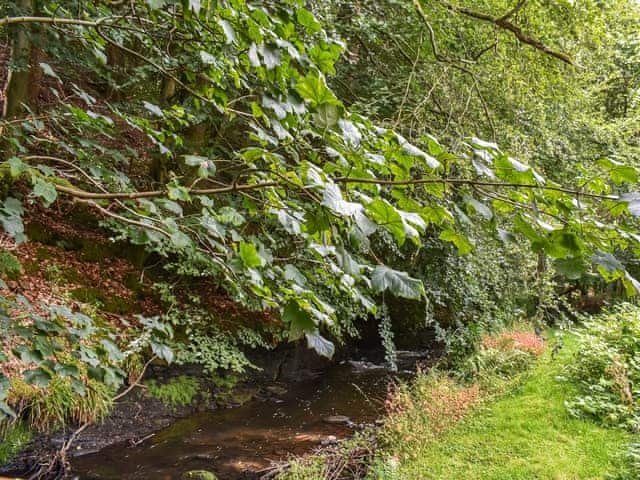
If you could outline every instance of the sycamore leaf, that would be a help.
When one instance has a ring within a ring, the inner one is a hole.
[[[333,343],[323,337],[316,331],[314,332],[305,334],[307,341],[308,347],[316,351],[320,355],[330,359],[332,358],[335,352],[335,347]]]
[[[299,8],[296,13],[296,16],[299,23],[304,26],[308,33],[312,34],[316,33],[320,31],[322,27],[320,23],[310,11],[304,8]]]
[[[57,192],[55,188],[55,185],[40,178],[37,178],[33,190],[33,194],[37,197],[41,197],[43,200],[46,207],[50,206],[57,198]]]
[[[464,255],[468,254],[473,250],[473,246],[467,238],[451,229],[446,229],[441,232],[439,239],[450,242],[454,244],[458,250],[459,255]]]
[[[296,340],[302,337],[305,333],[314,331],[316,326],[309,312],[301,308],[297,302],[292,300],[287,303],[283,309],[282,314],[282,320],[289,325],[289,340]]]
[[[603,268],[606,272],[611,273],[619,272],[624,270],[624,265],[613,255],[607,252],[598,251],[594,254],[592,259],[595,264]]]
[[[387,229],[394,237],[400,246],[404,243],[406,236],[405,224],[404,223],[401,215],[390,203],[382,199],[376,199],[367,205],[366,210],[369,217],[379,225]]]
[[[29,370],[25,371],[23,375],[25,380],[28,384],[33,385],[40,387],[47,387],[49,383],[52,378],[51,374],[47,371],[41,368],[35,368],[37,369]]]
[[[310,72],[307,75],[299,80],[296,86],[297,91],[303,99],[309,102],[314,106],[319,106],[323,104],[329,104],[338,105],[339,103],[337,99],[331,90],[327,86],[324,78],[316,73]]]
[[[419,300],[424,294],[424,288],[423,283],[419,280],[411,277],[405,272],[394,270],[386,266],[382,265],[376,267],[373,272],[371,279],[372,286],[375,292],[379,293],[384,291],[388,291],[396,296],[405,298]]]
[[[253,268],[262,266],[264,262],[263,258],[259,254],[255,245],[249,243],[241,242],[239,246],[239,253],[240,257],[244,264],[248,268]]]

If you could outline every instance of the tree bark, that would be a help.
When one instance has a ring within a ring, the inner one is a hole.
[[[18,116],[24,111],[24,106],[28,104],[30,95],[31,75],[32,43],[30,37],[30,24],[19,24],[11,26],[10,30],[12,40],[11,65],[8,75],[8,82],[3,114],[4,118],[10,118]],[[33,5],[31,0],[17,0],[17,5],[23,13],[28,14],[32,12]]]

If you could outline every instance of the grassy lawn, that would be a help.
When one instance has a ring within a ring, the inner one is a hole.
[[[562,373],[562,366],[572,360],[572,338],[566,337],[565,346],[554,360],[547,352],[519,387],[509,394],[476,410],[471,416],[431,441],[419,442],[396,446],[400,460],[397,467],[380,474],[378,478],[393,479],[466,479],[499,480],[538,479],[577,480],[602,479],[616,468],[616,457],[631,437],[625,432],[600,427],[594,423],[569,418],[563,403],[571,394],[571,386],[555,379]]]

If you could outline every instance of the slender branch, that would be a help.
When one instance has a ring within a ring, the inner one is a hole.
[[[524,2],[519,2],[522,4],[506,14],[499,17],[495,17],[491,15],[464,7],[453,5],[444,0],[440,0],[443,5],[449,10],[453,12],[458,13],[486,22],[491,23],[505,30],[509,31],[522,43],[529,45],[538,50],[546,54],[556,58],[572,66],[577,66],[570,56],[562,52],[557,51],[549,47],[540,40],[525,33],[520,27],[507,19],[524,6]]]
[[[371,178],[347,177],[338,177],[331,180],[336,183],[347,184],[372,184],[384,186],[406,186],[415,185],[438,184],[479,186],[487,186],[499,188],[511,188],[556,191],[578,196],[607,200],[619,200],[619,196],[592,193],[564,187],[522,183],[478,180],[462,178],[418,178],[406,180],[395,180]],[[113,199],[131,199],[157,197],[168,194],[164,190],[123,193],[96,193],[68,187],[57,185],[54,187],[60,192],[68,194],[73,197],[88,200]],[[261,189],[275,187],[296,187],[289,182],[279,181],[266,181],[253,184],[234,184],[218,188],[189,190],[190,194],[211,195]],[[94,202],[90,202],[104,213],[111,216],[115,215]],[[149,227],[149,226],[140,222],[142,226]]]
[[[418,13],[429,32],[429,37],[433,52],[436,59],[441,62],[449,64],[454,68],[470,76],[473,82],[472,88],[474,89],[479,99],[490,127],[492,134],[492,139],[496,141],[496,132],[493,120],[487,103],[480,89],[478,80],[474,72],[468,68],[455,62],[463,62],[469,64],[474,64],[477,60],[472,61],[464,59],[453,59],[443,55],[439,52],[433,28],[428,18],[421,5],[420,0],[414,0],[414,5]]]
[[[526,4],[528,0],[520,0],[514,7],[514,8],[507,12],[498,19],[500,20],[506,20],[517,14]]]
[[[77,25],[95,27],[99,25],[107,18],[93,21],[69,18],[53,17],[19,16],[21,17],[6,17],[0,20],[0,27],[13,24],[32,23],[41,23],[59,25]],[[109,26],[108,24],[103,26]]]

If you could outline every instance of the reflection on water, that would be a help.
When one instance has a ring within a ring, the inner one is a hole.
[[[290,385],[290,389],[283,396],[262,401],[253,401],[241,407],[194,415],[178,422],[135,448],[126,445],[112,446],[98,453],[76,458],[73,463],[74,471],[81,480],[149,479],[160,480],[175,480],[185,471],[203,469],[212,471],[222,480],[257,478],[256,472],[270,466],[272,462],[309,451],[323,442],[331,440],[331,436],[342,438],[352,435],[354,426],[330,421],[340,421],[339,416],[346,416],[356,424],[373,422],[381,413],[388,384],[391,379],[389,372],[383,369],[374,369],[357,372],[353,364],[335,365],[320,378]]]

